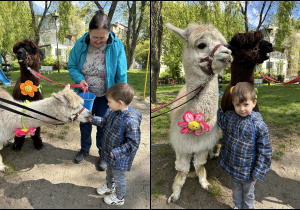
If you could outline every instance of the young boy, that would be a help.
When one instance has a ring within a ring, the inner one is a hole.
[[[268,128],[261,117],[260,113],[252,111],[258,101],[255,98],[255,90],[253,84],[246,82],[239,82],[232,90],[232,101],[235,111],[227,111],[225,114],[219,107],[218,114],[218,123],[223,132],[222,146],[221,146],[218,163],[231,177],[233,196],[233,201],[235,205],[234,209],[252,209],[255,199],[254,190],[254,186],[257,180],[264,180],[267,172],[269,171],[272,157],[272,151]]]
[[[93,116],[89,121],[94,125],[103,127],[104,131],[102,141],[102,150],[101,154],[108,165],[106,172],[106,181],[108,181],[96,190],[99,195],[106,195],[104,198],[105,203],[109,205],[124,205],[124,198],[126,191],[126,179],[125,171],[130,171],[132,163],[140,143],[140,125],[142,117],[141,113],[129,107],[128,106],[132,100],[134,95],[134,91],[130,85],[126,83],[117,83],[109,88],[106,93],[109,108],[103,118],[101,117]]]

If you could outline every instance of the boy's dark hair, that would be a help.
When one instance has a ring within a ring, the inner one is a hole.
[[[241,82],[237,84],[236,84],[233,89],[232,92],[232,101],[233,99],[233,102],[236,97],[239,101],[239,103],[242,103],[248,99],[252,100],[254,103],[255,99],[255,90],[254,85],[248,82]],[[250,99],[249,97],[250,95]]]
[[[109,88],[106,93],[106,97],[109,97],[116,101],[122,100],[126,105],[129,105],[133,99],[134,95],[134,91],[131,85],[127,83],[122,82],[114,85]]]
[[[106,15],[104,14],[103,10],[98,10],[100,11],[97,11],[91,20],[89,24],[89,29],[90,31],[94,29],[107,29],[109,32],[111,29],[111,25],[110,18]]]

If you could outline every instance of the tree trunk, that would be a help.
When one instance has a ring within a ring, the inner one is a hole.
[[[152,2],[151,3],[151,55],[151,87],[151,101],[152,103],[156,103],[157,99],[156,97],[157,83],[159,77],[160,69],[160,60],[162,48],[162,42],[163,24],[161,11],[162,7],[162,1],[154,1]]]
[[[142,23],[144,18],[144,14],[145,8],[147,2],[146,1],[142,1],[141,4],[141,9],[140,7],[141,14],[139,20],[139,22],[137,28],[136,27],[137,16],[136,11],[136,1],[133,1],[131,8],[128,2],[127,3],[127,4],[129,11],[128,27],[127,34],[126,46],[127,64],[127,69],[129,69],[133,68],[134,63],[135,59],[135,51]]]
[[[112,1],[112,3],[109,11],[108,16],[110,19],[111,21],[112,19],[114,14],[118,1]]]
[[[52,1],[50,1],[50,3],[49,1],[45,1],[45,8],[40,20],[39,23],[36,23],[34,9],[33,10],[33,5],[32,1],[29,1],[29,4],[31,12],[32,22],[32,26],[34,30],[35,35],[34,36],[34,40],[38,46],[38,44],[40,39],[39,32],[44,19],[45,19],[46,14],[48,11],[51,5]],[[48,2],[49,2],[49,5],[48,3]]]

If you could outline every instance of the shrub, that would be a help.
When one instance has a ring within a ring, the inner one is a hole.
[[[277,78],[278,81],[283,82],[285,77],[284,75],[278,75]]]
[[[231,80],[231,75],[232,74],[228,73],[223,76],[223,80],[225,83],[229,83]]]
[[[164,80],[167,85],[168,79],[169,78],[171,77],[170,72],[166,71],[165,71],[161,73],[160,72],[159,79],[160,80]]]
[[[54,64],[55,66],[57,62],[56,59],[51,56],[50,57],[46,57],[44,60],[44,62],[39,65],[44,66],[53,66],[53,69],[55,69],[54,66]]]
[[[17,59],[11,62],[11,69],[14,70],[19,70],[20,68],[19,64]]]
[[[262,79],[262,78],[259,72],[257,71],[255,71],[254,74],[254,78],[257,79]]]

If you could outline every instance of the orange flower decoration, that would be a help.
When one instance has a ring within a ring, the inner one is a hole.
[[[34,92],[37,92],[38,90],[36,86],[32,84],[34,83],[33,82],[29,80],[28,79],[25,83],[21,83],[20,87],[21,91],[22,94],[25,95],[29,95],[30,97],[34,97]]]

